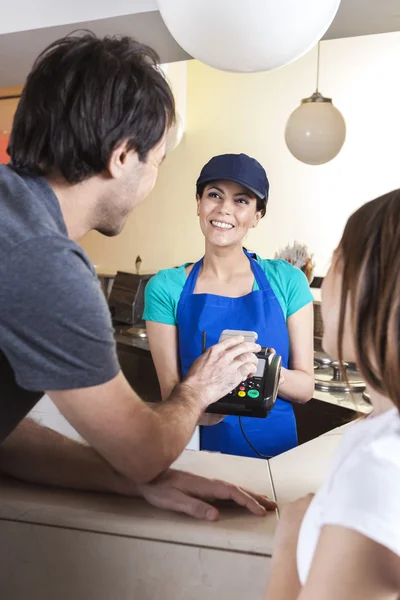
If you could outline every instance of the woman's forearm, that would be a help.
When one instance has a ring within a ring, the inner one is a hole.
[[[287,551],[283,557],[278,553],[273,555],[266,594],[265,600],[296,600],[300,593],[301,588],[297,573],[297,567],[295,559],[295,551],[289,558]]]
[[[314,389],[314,377],[305,371],[288,369],[282,368],[282,374],[284,378],[284,382],[280,385],[278,394],[280,398],[293,402],[300,403],[305,403],[313,397]]]

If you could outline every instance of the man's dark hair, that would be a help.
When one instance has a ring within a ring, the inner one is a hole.
[[[42,175],[60,173],[71,185],[106,170],[112,152],[120,143],[127,141],[127,150],[136,150],[141,161],[145,161],[148,153],[162,138],[167,127],[174,123],[175,117],[174,99],[170,87],[158,67],[159,57],[155,51],[129,37],[107,37],[100,39],[88,31],[81,35],[68,36],[54,42],[39,55],[27,79],[15,116],[8,151],[14,166]]]

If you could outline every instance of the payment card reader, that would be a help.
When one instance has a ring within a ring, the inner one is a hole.
[[[257,353],[258,361],[257,371],[254,375],[241,382],[237,387],[224,397],[209,406],[205,411],[209,413],[228,415],[247,416],[261,418],[265,418],[272,409],[275,403],[277,396],[280,378],[281,364],[281,357],[275,353],[270,353],[267,348],[262,348],[261,352]],[[243,335],[246,341],[256,342],[258,336],[256,332],[229,330],[223,330],[219,342],[234,335]],[[205,348],[205,334],[203,334],[203,348]]]

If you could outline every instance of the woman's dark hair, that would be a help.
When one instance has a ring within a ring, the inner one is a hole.
[[[79,182],[105,170],[113,150],[123,142],[127,142],[127,149],[137,151],[140,161],[145,161],[148,153],[162,138],[166,129],[175,122],[174,98],[169,86],[158,66],[159,58],[155,51],[129,37],[107,37],[100,39],[89,31],[81,35],[68,36],[54,42],[39,55],[28,77],[15,116],[8,151],[14,166],[44,175],[59,173],[71,184]]]
[[[400,408],[400,204],[400,190],[396,190],[365,204],[352,215],[347,223],[335,257],[335,264],[342,274],[342,283],[338,338],[339,360],[343,360],[343,341],[347,306],[350,304],[352,317],[351,328],[355,345],[357,365],[367,384],[380,393],[388,397]]]
[[[257,212],[261,211],[261,218],[265,217],[266,211],[266,206],[267,202],[266,199],[259,198],[256,194],[256,210]],[[204,183],[197,184],[196,187],[196,195],[200,197],[200,198],[203,196],[204,190],[206,186],[211,184],[213,182],[202,182]]]

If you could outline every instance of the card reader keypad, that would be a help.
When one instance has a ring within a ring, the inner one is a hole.
[[[244,398],[247,396],[253,399],[260,397],[260,383],[252,378],[247,379],[249,380],[244,381],[236,388],[229,393],[228,396],[239,396],[240,398]]]

